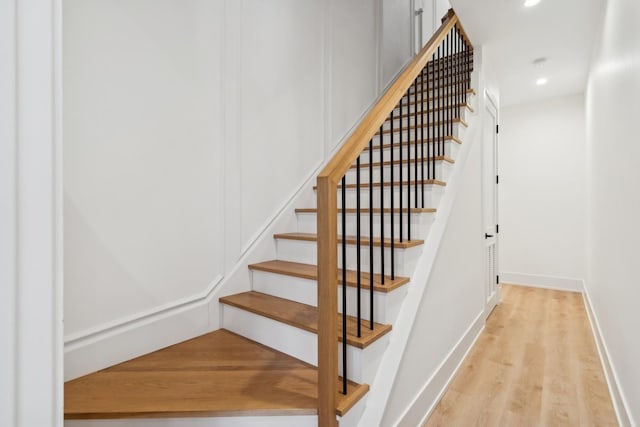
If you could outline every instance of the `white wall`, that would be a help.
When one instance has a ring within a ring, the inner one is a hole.
[[[477,140],[472,147],[464,167],[464,173],[451,215],[430,276],[399,370],[394,383],[381,425],[390,426],[402,421],[401,425],[417,425],[429,407],[411,408],[414,399],[420,399],[424,388],[439,371],[458,342],[483,312],[484,289],[483,281],[485,268],[483,238],[481,176],[481,144]],[[428,396],[436,400],[437,396]],[[482,122],[476,121],[477,126]]]
[[[586,152],[584,106],[584,95],[573,95],[544,101],[519,105],[501,109],[499,147],[499,211],[500,241],[499,264],[501,281],[581,290],[586,273]]]
[[[65,333],[67,337],[77,337],[126,321],[132,316],[155,311],[175,302],[202,292],[215,277],[222,274],[223,244],[216,238],[224,231],[221,205],[223,174],[222,145],[214,142],[222,140],[221,73],[218,58],[221,53],[221,3],[201,1],[143,0],[130,1],[68,0],[64,3],[64,115],[65,245]]]
[[[414,36],[413,29],[413,12],[411,0],[382,0],[382,76],[381,85],[383,88],[388,86],[397,74],[398,70],[405,66],[413,56],[412,47],[412,40]]]
[[[270,226],[287,222],[289,203],[378,97],[384,12],[388,39],[385,73],[392,78],[410,57],[409,1],[384,3],[359,1],[279,0],[267,3],[253,0],[113,0],[64,0],[65,191],[65,309],[66,375],[68,379],[201,333],[218,325],[218,295],[249,288],[247,262],[272,255],[274,248]]]
[[[587,86],[586,105],[589,181],[588,186],[589,211],[588,228],[588,277],[586,288],[604,343],[620,394],[614,392],[614,401],[621,410],[621,401],[625,402],[631,426],[640,423],[640,344],[638,338],[640,288],[638,284],[638,248],[640,241],[640,193],[637,188],[640,181],[640,170],[638,166],[640,147],[637,142],[637,124],[640,111],[640,37],[640,3],[634,0],[608,0],[601,36],[594,55]]]

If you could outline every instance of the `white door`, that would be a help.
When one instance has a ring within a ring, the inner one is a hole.
[[[483,115],[483,204],[485,255],[486,270],[485,279],[485,317],[489,316],[500,300],[500,293],[498,273],[498,234],[499,230],[498,219],[498,137],[499,133],[498,122],[498,110],[496,104],[489,93],[485,93],[485,111]]]

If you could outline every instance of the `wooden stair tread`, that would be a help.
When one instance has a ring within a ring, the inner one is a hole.
[[[236,307],[313,333],[317,333],[318,327],[317,321],[318,317],[317,307],[312,306],[262,293],[254,291],[249,291],[220,298],[221,303]],[[362,319],[361,337],[357,337],[357,321],[355,317],[347,316],[347,344],[363,349],[392,330],[390,325],[374,323],[374,330],[369,329],[369,321]],[[342,322],[340,314],[336,313],[340,318],[338,322],[340,326],[339,340],[343,341],[341,326]]]
[[[416,185],[420,185],[424,182],[425,185],[446,186],[446,182],[438,180],[430,179],[425,181],[420,180],[416,181],[415,180],[407,181],[406,180],[401,182],[401,185],[399,181],[394,181],[393,185],[396,187],[400,185],[407,186],[409,182],[412,186]],[[346,184],[345,189],[354,189],[358,186],[355,184]],[[362,188],[368,188],[370,184],[366,183],[361,183],[360,186]],[[380,187],[380,182],[373,182],[373,188]],[[384,187],[389,187],[391,184],[387,181],[384,182]],[[314,191],[317,190],[317,185],[313,187]],[[338,185],[337,188],[341,189],[343,185]]]
[[[434,213],[438,210],[435,208],[411,208],[410,212],[418,214],[421,213]],[[317,208],[296,208],[295,211],[296,214],[301,213],[317,213]],[[394,208],[393,211],[395,214],[404,213],[408,213],[410,209],[404,208]],[[355,208],[347,208],[346,211],[347,214],[355,214],[358,210]],[[371,210],[368,208],[361,208],[360,210],[362,214],[369,214]],[[374,214],[380,214],[380,208],[374,208],[373,211]],[[391,213],[391,208],[384,208],[384,213]],[[338,213],[342,213],[343,209],[337,208]]]
[[[255,264],[249,265],[249,269],[313,280],[317,280],[317,266],[312,264],[308,264],[279,260],[272,260]],[[385,284],[381,283],[381,274],[374,274],[374,291],[387,293],[409,283],[409,278],[397,276],[392,280],[390,276],[385,275]],[[357,272],[352,270],[347,270],[346,274],[347,286],[353,287],[357,287]],[[369,284],[370,277],[369,273],[361,272],[361,288],[366,290],[370,289]],[[338,285],[342,284],[342,271],[340,268],[337,272]]]
[[[174,345],[65,383],[64,390],[65,400],[64,405],[65,419],[161,418],[176,417],[290,415],[317,415],[317,368],[292,357],[220,328],[220,330]],[[338,393],[336,414],[343,415],[369,390],[368,385],[360,385],[349,381],[347,397]]]
[[[296,232],[294,233],[285,233],[275,234],[274,238],[279,239],[283,239],[305,241],[317,241],[317,234],[313,233],[304,233]],[[395,248],[404,249],[418,246],[424,244],[424,240],[411,240],[409,241],[405,240],[401,242],[397,238],[394,242]],[[380,238],[373,238],[373,246],[379,247],[382,243],[385,247],[391,247],[391,239],[385,238],[383,243]],[[346,243],[352,245],[356,244],[356,236],[346,236]],[[361,246],[369,246],[369,237],[361,237]],[[338,235],[338,243],[342,243],[342,237]]]
[[[443,138],[445,142],[448,141],[452,141],[459,144],[462,144],[462,141],[458,137],[449,135]],[[439,141],[435,139],[425,139],[425,143],[436,143]],[[383,149],[388,149],[391,147],[391,143],[387,143],[382,145]],[[373,150],[380,150],[380,145],[378,144],[373,144]],[[394,142],[393,146],[395,148],[400,146],[400,142]],[[410,145],[416,144],[416,141],[409,141]],[[370,149],[366,146],[363,151],[367,151]],[[405,141],[403,141],[403,147],[408,143]],[[421,141],[417,141],[417,143],[421,143]]]
[[[436,156],[432,158],[423,157],[425,158],[417,158],[403,159],[402,164],[412,163],[416,163],[416,160],[419,161],[423,160],[428,161],[433,160],[446,162],[451,164],[456,163],[454,159],[448,156]],[[361,161],[360,166],[362,168],[368,168],[370,163],[366,162]],[[380,167],[380,162],[373,162],[371,166],[376,167]],[[393,162],[394,165],[400,165],[400,159],[395,159]],[[384,161],[383,166],[387,166],[391,165],[391,161]],[[355,169],[358,167],[356,163],[351,166],[351,169]]]
[[[428,123],[430,124],[425,123],[421,126],[417,126],[413,125],[409,126],[403,126],[402,129],[398,128],[394,128],[394,133],[399,132],[400,130],[404,131],[409,130],[413,130],[417,128],[425,128],[433,126],[437,126],[451,123],[458,123],[465,127],[468,127],[468,123],[464,120],[460,118],[454,118],[450,120],[443,120],[438,122]],[[391,133],[391,128],[383,129],[383,134],[387,134]],[[373,136],[378,136],[380,132],[379,131]]]

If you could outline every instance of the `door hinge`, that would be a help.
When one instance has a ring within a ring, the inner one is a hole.
[[[499,132],[499,126],[500,125],[496,124],[496,134],[500,133]]]
[[[496,234],[499,234],[499,224],[496,224]]]
[[[496,284],[499,284],[499,275],[497,275],[496,278]]]

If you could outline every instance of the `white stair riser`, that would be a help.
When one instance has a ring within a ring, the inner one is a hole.
[[[277,255],[277,259],[281,260],[311,264],[317,264],[317,242],[285,239],[276,239]],[[419,245],[408,249],[395,248],[395,272],[397,275],[410,277],[414,270],[418,259],[423,249],[423,245]],[[347,269],[354,270],[357,268],[356,245],[346,245],[347,249]],[[360,251],[361,267],[361,271],[365,272],[369,272],[369,246],[362,245]],[[374,247],[374,273],[381,273],[381,254],[382,252],[380,247]],[[391,254],[391,248],[384,248],[385,274],[390,272]],[[342,268],[342,246],[340,242],[338,245],[338,267]]]
[[[424,185],[424,207],[437,207],[440,200],[444,192],[444,187],[437,185]],[[400,195],[399,186],[396,186],[393,193],[388,186],[384,190],[384,207],[390,207],[391,197],[394,199],[394,208],[400,208]],[[404,185],[402,197],[402,207],[406,209],[410,197],[411,207],[415,207],[415,185],[411,185],[411,193],[408,192],[408,186]],[[357,201],[357,190],[354,188],[347,188],[345,196],[346,198],[346,207],[355,209]],[[369,187],[360,189],[361,207],[369,207]],[[380,203],[380,187],[374,187],[372,191],[373,195],[374,206],[379,207]],[[418,206],[422,207],[422,184],[418,185]],[[342,208],[341,191],[339,187],[338,192],[338,207]]]
[[[401,126],[414,125],[416,121],[420,124],[426,125],[432,123],[446,120],[452,118],[461,118],[466,121],[467,115],[469,113],[468,109],[461,107],[458,111],[455,107],[448,109],[443,109],[439,111],[432,111],[416,116],[412,114],[407,117],[403,116],[401,121],[399,116],[394,113],[394,118],[393,123],[394,129],[398,129]],[[391,121],[387,120],[384,124],[384,130],[390,129]],[[402,113],[406,115],[406,112]]]
[[[402,305],[402,303],[407,292],[408,284],[393,291],[386,293],[374,291],[374,321],[378,323],[391,324],[396,320]],[[351,287],[347,287],[347,313],[353,316],[357,316],[357,288]],[[360,305],[362,319],[370,320],[370,290],[361,289],[361,301]],[[342,313],[342,287],[339,285],[338,296],[338,302],[339,312]]]
[[[252,272],[253,290],[309,305],[317,306],[317,281],[308,279],[256,270]],[[407,291],[408,284],[390,292],[380,292],[374,291],[374,313],[376,322],[387,324],[394,322],[399,312],[404,297]],[[347,315],[357,316],[357,288],[347,285]],[[365,319],[370,319],[370,291],[366,289],[361,289],[361,316]],[[342,286],[338,284],[338,311],[342,314]]]
[[[225,329],[282,352],[317,367],[317,334],[244,310],[231,306],[223,304],[222,314],[223,318],[222,324]],[[347,360],[348,365],[347,376],[350,380],[360,383],[371,382],[383,353],[388,344],[388,333],[365,349],[361,349],[347,344]],[[337,357],[342,360],[342,343],[339,343]]]
[[[255,270],[251,272],[252,282],[252,290],[297,302],[313,306],[317,306],[317,281],[298,277],[263,271]]]
[[[378,369],[380,362],[385,351],[389,344],[389,333],[382,337],[362,350],[356,351],[349,351],[350,349],[359,350],[351,346],[347,345],[347,377],[352,380],[358,383],[372,384]],[[341,376],[343,375],[342,356],[342,343],[339,343],[338,371]]]
[[[456,159],[461,147],[459,143],[448,140],[444,140],[444,146],[439,149],[445,153],[443,155]],[[384,161],[389,161],[391,157],[391,147],[383,148],[383,153]],[[372,159],[375,163],[380,161],[380,150],[374,147]],[[361,163],[365,164],[368,163],[369,155],[369,151],[365,150],[361,155]],[[400,148],[396,145],[393,150],[393,154],[394,160],[400,160]],[[409,159],[415,158],[415,151],[414,144],[411,144],[409,152]],[[437,150],[436,144],[425,143],[424,148],[426,153],[428,144],[430,146],[429,151]],[[403,145],[402,156],[403,160],[407,160],[407,148],[406,143]],[[418,147],[418,157],[420,157],[421,145],[419,142]]]
[[[410,216],[411,223],[412,237],[419,239],[426,239],[430,228],[435,218],[435,213],[417,213]],[[311,233],[317,233],[317,215],[314,213],[298,213],[298,232]],[[357,217],[355,213],[346,213],[346,234],[355,236],[357,232]],[[370,214],[361,214],[360,227],[361,236],[365,237],[369,237],[370,227]],[[380,223],[381,219],[379,214],[373,214],[373,233],[374,237],[380,237],[381,231]],[[385,238],[391,238],[391,214],[384,214],[384,234]],[[394,214],[394,235],[396,239],[400,237],[400,213]],[[407,230],[407,213],[403,213],[402,221],[403,223],[403,236],[406,236]],[[339,212],[338,217],[338,234],[342,235],[342,222],[341,215]]]
[[[431,126],[430,128],[429,135],[452,136],[456,137],[463,141],[465,133],[466,127],[458,123],[453,123],[452,130],[447,123],[440,126]],[[403,129],[403,142],[416,140],[415,128]],[[418,132],[417,136],[419,141],[423,137],[427,140],[427,127],[425,123],[422,135],[420,126],[417,130]],[[385,133],[383,136],[383,144],[391,144],[391,133]],[[400,143],[400,132],[396,129],[393,134],[393,143]],[[373,146],[376,147],[379,143],[379,136],[375,135],[373,138]],[[405,147],[405,153],[406,151],[406,145]]]
[[[404,181],[409,177],[414,180],[417,165],[418,180],[422,180],[423,173],[422,173],[424,165],[424,179],[434,179],[446,182],[451,175],[453,168],[453,164],[440,160],[435,160],[435,169],[426,158],[423,165],[422,161],[407,163],[403,163],[402,167],[398,164],[394,165],[393,170],[394,176],[393,178],[395,182],[400,180],[400,172]],[[360,173],[360,183],[369,183],[369,168],[368,163],[361,162]],[[350,168],[346,175],[346,184],[354,184],[357,182],[357,168]],[[383,169],[383,178],[384,182],[391,182],[391,167],[386,165]],[[373,166],[372,170],[374,183],[380,182],[380,167]],[[418,146],[419,153],[422,148]],[[425,146],[425,158],[427,154]],[[435,177],[431,175],[435,172]]]

